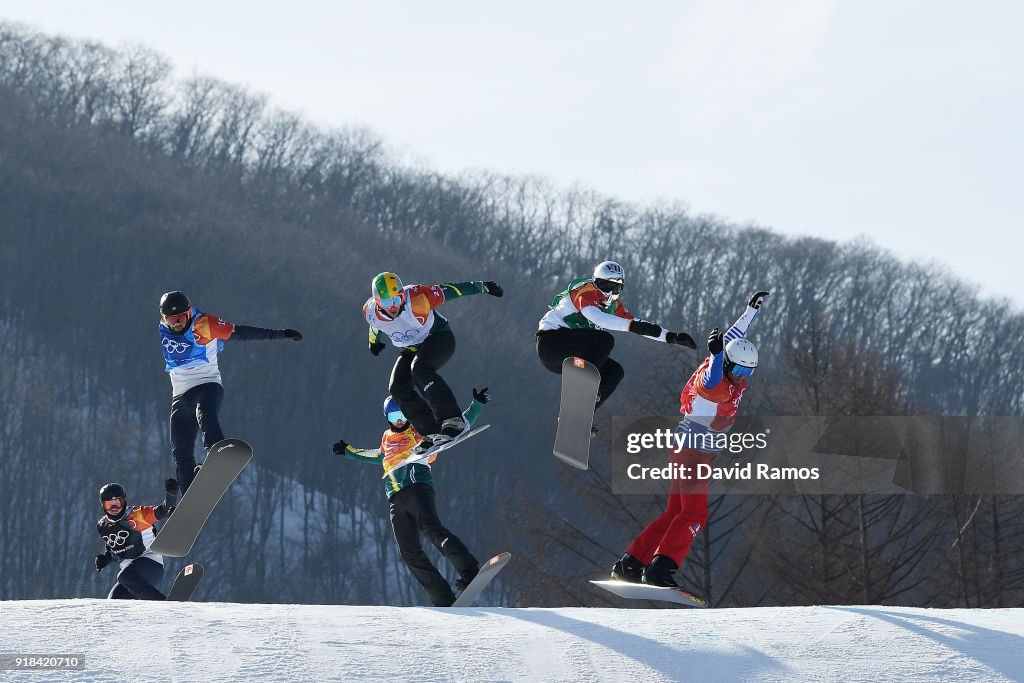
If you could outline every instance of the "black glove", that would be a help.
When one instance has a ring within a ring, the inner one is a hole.
[[[472,391],[473,398],[477,401],[482,404],[487,404],[490,400],[489,390],[488,387],[484,387],[484,388],[478,391],[475,387]]]
[[[374,356],[378,356],[382,352],[386,346],[383,342],[371,342],[369,345],[369,350]]]
[[[332,449],[334,454],[342,455],[346,452],[346,448],[349,444],[345,441],[339,439],[335,444],[334,442]]]
[[[723,335],[716,326],[709,334],[708,341],[708,350],[713,355],[717,355],[722,352],[724,348]]]
[[[760,309],[763,302],[764,297],[768,296],[770,293],[766,291],[758,291],[752,294],[748,302],[748,306],[755,309]]]
[[[645,336],[658,338],[663,330],[659,325],[638,319],[630,320],[628,331],[634,333]]]
[[[300,342],[303,337],[301,333],[294,329],[289,328],[284,330],[284,336],[296,342]]]
[[[666,343],[679,345],[696,350],[696,344],[692,337],[686,333],[682,332],[667,332],[666,337]]]
[[[176,479],[172,478],[165,479],[165,491],[170,494],[177,494],[180,489],[179,485]]]
[[[497,283],[493,281],[484,281],[483,284],[485,289],[485,293],[497,297],[503,297],[504,292],[503,288]]]
[[[111,557],[109,553],[95,555],[95,568],[98,573],[111,562]]]

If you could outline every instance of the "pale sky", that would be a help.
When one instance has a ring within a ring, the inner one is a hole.
[[[152,3],[115,0],[0,0],[0,17],[65,35],[149,46],[172,60],[178,78],[196,72],[245,86],[324,127],[361,125],[371,128],[397,152],[447,173],[482,167],[505,173],[544,175],[561,187],[578,183],[625,201],[683,200],[697,213],[713,213],[739,223],[753,222],[786,234],[846,240],[862,235],[907,259],[938,260],[991,295],[1010,298],[1024,308],[1024,270],[1015,259],[1024,244],[1018,200],[1024,155],[1024,3],[1013,0],[963,2],[856,0],[679,0],[672,2],[518,1],[514,3],[381,1],[199,2]]]

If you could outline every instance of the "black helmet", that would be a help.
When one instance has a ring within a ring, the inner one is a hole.
[[[99,494],[101,504],[114,499],[121,499],[122,504],[122,508],[117,517],[118,519],[124,515],[127,509],[126,500],[126,494],[123,486],[118,483],[108,483],[101,487]],[[104,513],[106,511],[104,506]]]
[[[159,309],[162,316],[166,317],[179,315],[188,311],[191,306],[189,299],[182,291],[171,291],[162,295],[160,302]]]

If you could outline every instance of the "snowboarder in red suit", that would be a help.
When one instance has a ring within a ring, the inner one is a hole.
[[[750,297],[746,310],[724,335],[716,327],[708,337],[709,355],[689,378],[680,395],[680,411],[684,416],[676,430],[677,434],[697,435],[723,433],[732,427],[747,383],[758,363],[757,349],[745,336],[749,325],[759,310],[768,292],[759,290]],[[611,576],[615,579],[658,586],[679,587],[673,575],[682,564],[697,534],[706,525],[708,516],[708,479],[674,479],[665,511],[645,528],[632,542],[625,553],[613,566]],[[688,466],[690,472],[696,472],[698,463],[710,464],[716,451],[712,448],[690,449],[684,448],[672,453],[672,463]]]

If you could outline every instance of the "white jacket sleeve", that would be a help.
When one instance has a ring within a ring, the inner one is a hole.
[[[631,320],[600,311],[596,306],[585,306],[580,311],[588,320],[602,329],[618,331],[628,331]]]

